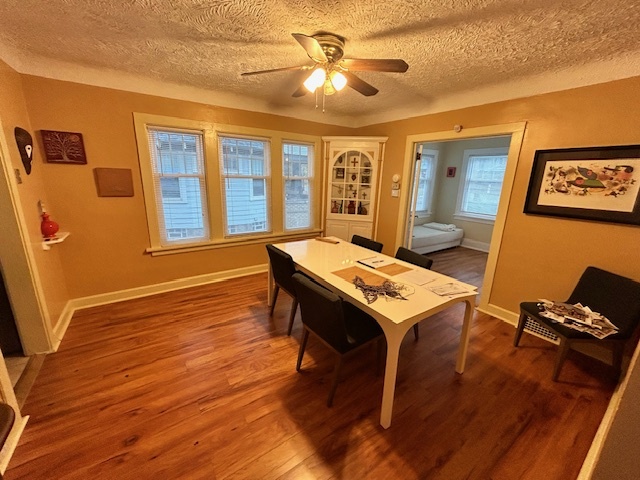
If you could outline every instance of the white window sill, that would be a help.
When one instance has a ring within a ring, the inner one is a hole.
[[[482,216],[478,216],[466,214],[456,213],[453,217],[454,219],[483,224],[494,225],[495,221],[495,217]]]
[[[144,251],[152,256],[159,256],[200,251],[223,248],[242,245],[249,245],[270,242],[278,242],[299,240],[313,237],[323,233],[321,229],[315,229],[302,232],[286,232],[275,234],[244,236],[238,238],[222,239],[204,242],[166,246],[156,246],[148,248]]]

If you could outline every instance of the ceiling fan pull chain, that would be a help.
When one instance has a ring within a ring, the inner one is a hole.
[[[322,112],[325,113],[325,99],[326,97],[324,92],[324,88],[323,86],[322,101]]]

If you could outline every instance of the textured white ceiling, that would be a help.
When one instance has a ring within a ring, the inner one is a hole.
[[[220,105],[278,113],[329,123],[358,125],[611,80],[640,74],[640,0],[625,0],[301,0],[1,0],[0,5],[0,57],[19,72],[207,102]],[[348,88],[326,99],[327,114],[315,110],[314,94],[292,99],[291,95],[302,79],[295,71],[240,77],[241,72],[309,64],[308,56],[290,33],[314,34],[321,30],[346,37],[345,58],[403,58],[410,66],[406,73],[361,72],[357,75],[381,90],[375,97],[365,97]]]

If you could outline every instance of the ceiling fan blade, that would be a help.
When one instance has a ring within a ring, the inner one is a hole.
[[[343,74],[347,79],[347,85],[357,91],[363,95],[368,96],[372,96],[378,94],[378,89],[377,89],[363,80],[348,71],[343,72]]]
[[[342,59],[340,62],[341,65],[351,71],[371,71],[392,72],[405,73],[409,67],[409,66],[404,60],[398,59]]]
[[[305,50],[310,58],[317,62],[327,62],[328,60],[319,42],[313,37],[302,34],[296,33],[291,34],[300,44]]]
[[[279,68],[266,70],[257,71],[241,73],[241,76],[248,76],[269,73],[278,72],[282,71],[303,70],[312,68],[312,67],[304,65],[305,66],[296,66]]]
[[[309,92],[308,91],[304,85],[300,85],[292,95],[292,97],[301,97],[305,95]]]

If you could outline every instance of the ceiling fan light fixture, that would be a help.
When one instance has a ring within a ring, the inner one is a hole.
[[[345,76],[341,72],[337,71],[332,71],[329,76],[330,81],[332,85],[336,91],[340,91],[347,85],[347,80]]]
[[[316,68],[312,73],[304,82],[304,86],[311,92],[314,92],[318,88],[324,85],[327,77],[324,68]]]
[[[324,85],[324,95],[328,96],[332,95],[337,92],[332,83],[328,78]]]

